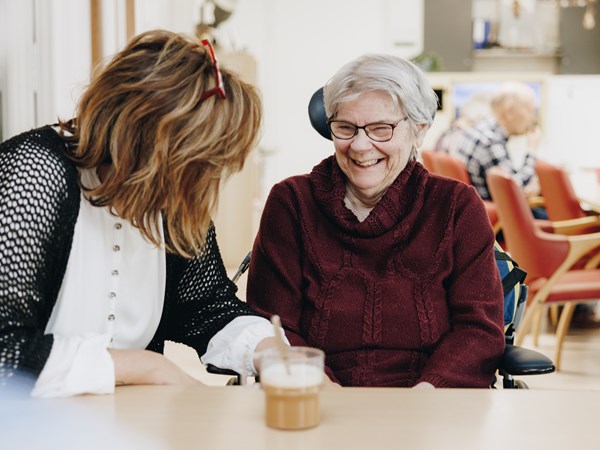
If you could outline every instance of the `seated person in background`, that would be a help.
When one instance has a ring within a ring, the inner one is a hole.
[[[482,91],[474,94],[469,97],[460,108],[458,117],[452,123],[450,127],[437,140],[434,150],[438,152],[447,153],[453,156],[457,155],[464,131],[470,129],[477,123],[487,117],[492,115],[490,103],[491,99],[491,94],[487,91]]]
[[[81,98],[76,119],[26,132],[0,145],[0,387],[31,390],[38,397],[55,397],[89,393],[112,393],[116,384],[188,384],[197,382],[161,354],[165,339],[191,345],[205,362],[242,371],[247,352],[273,344],[271,324],[235,297],[236,288],[228,279],[219,253],[210,214],[217,200],[221,176],[239,170],[258,137],[262,112],[261,100],[255,89],[227,71],[220,72],[210,45],[168,32],[154,31],[135,37],[92,82]]]
[[[491,200],[486,180],[487,172],[494,167],[499,167],[512,176],[527,196],[539,196],[539,186],[535,172],[536,153],[541,133],[539,128],[536,124],[536,116],[535,93],[527,84],[518,82],[508,82],[503,84],[499,90],[492,95],[491,106],[492,115],[479,121],[470,128],[463,128],[454,138],[452,155],[463,162],[470,176],[472,183],[483,200]],[[509,156],[508,146],[509,137],[528,135],[528,148],[522,165],[518,170]],[[547,218],[544,208],[534,208],[534,215],[539,218]]]
[[[311,173],[292,177],[274,185],[267,200],[252,255],[247,288],[247,302],[266,317],[278,313],[291,344],[318,347],[325,351],[328,377],[343,386],[455,387],[486,388],[494,381],[494,372],[504,349],[503,316],[503,295],[493,251],[494,237],[483,204],[472,186],[430,174],[416,159],[416,153],[432,123],[436,109],[436,97],[423,73],[413,64],[393,55],[366,55],[344,65],[324,87],[324,101],[336,153],[315,166]]]

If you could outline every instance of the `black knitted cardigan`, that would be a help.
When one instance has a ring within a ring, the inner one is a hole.
[[[14,137],[0,145],[0,386],[13,385],[12,381],[24,380],[30,387],[35,381],[46,363],[53,343],[53,336],[44,332],[61,286],[69,256],[80,203],[80,190],[77,180],[77,169],[73,162],[65,156],[66,143],[51,127],[47,126]],[[147,349],[162,353],[166,339],[192,346],[200,356],[204,353],[210,339],[235,317],[254,314],[253,310],[235,296],[237,288],[227,277],[217,244],[215,229],[211,226],[202,255],[189,260],[169,253],[166,257],[167,276],[163,313],[156,333]]]

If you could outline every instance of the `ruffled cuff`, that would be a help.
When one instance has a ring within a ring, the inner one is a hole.
[[[210,339],[205,355],[200,356],[203,364],[210,364],[223,369],[229,369],[246,376],[254,376],[258,374],[253,363],[254,350],[259,342],[265,338],[274,336],[273,325],[267,320],[257,316],[242,316],[234,319]],[[284,336],[285,341],[289,344]]]
[[[110,336],[106,334],[83,337],[66,337],[54,335],[54,342],[48,359],[36,382],[31,395],[34,397],[47,398],[67,397],[82,394],[109,394],[114,392],[115,384],[115,374],[113,360],[108,351]]]

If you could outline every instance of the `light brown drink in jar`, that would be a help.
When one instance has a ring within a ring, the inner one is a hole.
[[[319,392],[320,386],[313,386],[297,388],[280,387],[268,386],[263,384],[266,400],[266,424],[270,427],[280,429],[297,430],[311,428],[317,426],[320,422]]]
[[[278,429],[295,430],[305,429],[317,426],[320,421],[319,393],[324,377],[324,352],[318,349],[306,347],[292,347],[283,352],[272,349],[268,349],[260,353],[260,363],[261,369],[260,380],[265,396],[265,418],[267,426]]]

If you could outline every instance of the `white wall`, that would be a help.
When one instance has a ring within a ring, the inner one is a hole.
[[[239,0],[235,13],[218,31],[219,52],[248,50],[258,61],[258,84],[263,93],[265,109],[264,135],[261,146],[266,155],[263,188],[265,194],[272,184],[289,175],[309,171],[313,165],[332,152],[332,144],[318,136],[312,129],[307,118],[307,104],[310,97],[342,64],[365,52],[393,52],[409,58],[422,49],[422,0],[303,0]],[[3,96],[3,137],[7,138],[21,131],[71,115],[80,92],[87,83],[90,69],[89,1],[78,0],[0,0],[0,86]],[[546,129],[548,157],[555,160],[569,159],[574,166],[591,165],[600,166],[600,153],[595,145],[599,140],[599,129],[594,122],[600,95],[600,76],[552,76],[547,86]],[[159,27],[191,33],[199,18],[200,0],[136,0],[136,32]],[[115,52],[123,44],[120,0],[103,0],[108,15],[105,19],[107,40],[104,44],[107,55]]]
[[[0,86],[3,98],[2,112],[3,138],[5,139],[28,129],[57,121],[57,117],[68,118],[73,115],[75,103],[83,88],[88,82],[90,69],[89,2],[78,0],[0,0],[0,25],[2,29],[0,45]]]
[[[265,163],[264,189],[268,190],[272,184],[287,176],[308,171],[317,163],[333,151],[332,143],[322,138],[311,128],[307,113],[308,102],[313,92],[325,83],[341,65],[366,52],[393,52],[402,56],[414,56],[422,50],[422,0],[373,0],[366,2],[359,0],[305,0],[300,2],[292,0],[240,0],[238,9],[223,26],[223,33],[239,48],[246,48],[258,59],[259,84],[264,96],[265,120],[262,148],[267,152]]]
[[[55,120],[57,115],[64,119],[72,117],[75,111],[75,106],[81,94],[89,82],[91,71],[91,38],[89,25],[90,21],[90,10],[88,1],[74,0],[37,0],[39,4],[45,3],[44,15],[38,19],[46,22],[51,17],[51,36],[49,42],[40,42],[40,49],[46,55],[38,69],[40,74],[49,74],[52,80],[53,88],[52,92],[54,96],[53,101],[54,108],[47,109],[41,119],[40,125]]]
[[[220,47],[217,52],[245,50],[258,60],[258,83],[263,95],[265,110],[264,133],[261,145],[265,165],[263,185],[264,194],[276,182],[287,176],[308,171],[323,158],[332,152],[332,145],[314,132],[310,126],[307,114],[307,106],[312,93],[326,82],[342,64],[366,52],[391,52],[408,57],[417,55],[423,48],[423,0],[372,0],[368,2],[361,0],[239,0],[235,12],[217,31],[215,36]],[[199,18],[201,0],[142,0],[136,1],[136,32],[162,27],[181,32],[192,32]]]
[[[34,0],[23,0],[19,2],[8,0],[2,0],[0,12],[2,31],[2,41],[0,45],[2,49],[0,64],[0,76],[2,80],[3,116],[3,139],[12,136],[17,130],[28,129],[36,122],[36,106],[34,102],[35,83],[34,79],[35,69],[33,44],[34,40]],[[12,42],[21,42],[21,45],[8,45]],[[12,106],[18,102],[19,108],[12,108]]]
[[[547,113],[545,133],[545,143],[544,156],[552,161],[573,169],[584,168],[600,167],[600,127],[599,123],[600,91],[600,75],[562,75],[549,77],[547,85]]]

